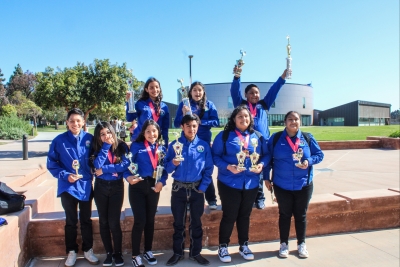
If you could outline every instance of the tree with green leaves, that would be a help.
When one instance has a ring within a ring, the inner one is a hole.
[[[1,68],[0,70],[0,109],[3,106],[8,104],[9,102],[7,97],[6,96],[6,89],[4,85],[5,78],[3,78],[4,74],[3,75]]]
[[[128,87],[126,82],[128,78],[132,78],[132,75],[126,67],[125,63],[121,65],[115,64],[110,64],[108,59],[103,60],[95,59],[93,63],[88,65],[78,62],[76,66],[57,71],[49,67],[45,71],[36,74],[37,80],[37,84],[35,88],[35,102],[44,109],[49,109],[52,107],[64,107],[67,111],[75,107],[80,108],[85,114],[85,120],[87,120],[89,114],[97,108],[101,109],[108,106],[123,106],[125,102],[125,98]]]
[[[26,96],[29,99],[33,99],[33,95],[32,94],[34,91],[36,83],[36,78],[35,74],[34,74],[28,70],[24,73],[20,65],[18,64],[15,68],[15,69],[9,80],[9,81],[6,86],[6,96],[8,97],[12,95],[17,91],[21,91],[25,97]]]
[[[21,91],[17,91],[11,96],[10,97],[10,103],[15,106],[15,107],[17,111],[17,115],[22,118],[26,118],[27,117],[32,118],[34,122],[34,126],[37,127],[37,119],[42,113],[42,109],[38,106],[32,101],[26,98],[26,97]]]

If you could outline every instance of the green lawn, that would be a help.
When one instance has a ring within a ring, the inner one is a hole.
[[[332,126],[318,126],[300,127],[303,131],[312,133],[318,141],[343,140],[366,140],[366,136],[387,136],[396,131],[400,130],[400,125],[390,125],[388,126],[363,126],[355,127],[346,126],[348,127]],[[38,127],[38,132],[47,132],[51,131],[64,132],[66,129],[64,125],[60,125],[59,130],[55,130],[54,126],[44,127]],[[172,132],[181,132],[181,129],[169,129],[169,140],[171,141],[175,139],[175,137]],[[221,128],[212,128],[212,140],[223,129]],[[281,126],[279,127],[270,127],[271,134],[272,133],[283,130],[285,128]],[[89,128],[89,132],[93,134],[94,128],[93,126]]]

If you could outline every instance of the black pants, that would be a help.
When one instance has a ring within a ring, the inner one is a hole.
[[[249,240],[249,231],[250,217],[252,210],[253,204],[257,195],[258,187],[251,189],[247,190],[243,189],[236,189],[228,186],[219,181],[218,182],[218,188],[221,201],[222,205],[222,210],[223,212],[219,230],[219,244],[229,244],[235,221],[237,229],[239,244],[242,245]]]
[[[97,178],[95,182],[94,191],[94,199],[97,207],[99,218],[100,235],[105,249],[107,253],[122,252],[122,232],[120,222],[121,210],[124,197],[124,187],[123,178],[115,181],[108,181]],[[114,251],[111,239],[111,233],[114,245]]]
[[[159,199],[160,194],[155,192],[151,187],[154,187],[156,181],[151,177],[144,177],[144,180],[137,183],[133,185],[129,185],[129,201],[133,212],[134,218],[134,224],[132,228],[132,232],[131,236],[132,242],[132,256],[136,256],[140,254],[140,250],[141,238],[144,230],[144,251],[147,252],[152,250],[152,245],[153,241],[154,231],[155,216]]]
[[[79,214],[80,226],[82,238],[82,250],[86,252],[92,248],[93,244],[93,236],[91,214],[92,201],[93,197],[93,192],[91,193],[89,201],[81,201],[77,199],[68,193],[64,191],[60,196],[62,205],[65,212],[66,219],[65,230],[65,236],[66,254],[73,250],[73,251],[78,252],[79,248],[76,241],[77,237],[77,232],[78,214],[77,210],[79,204]]]
[[[205,198],[207,202],[212,202],[217,201],[216,196],[214,183],[212,178],[211,182],[207,188],[205,192]]]
[[[193,257],[199,255],[202,249],[202,238],[203,234],[201,217],[204,212],[204,194],[197,191],[197,189],[192,189],[180,188],[174,183],[172,187],[171,202],[171,209],[174,219],[173,228],[174,226],[173,243],[173,248],[174,254],[180,255],[184,255],[185,239],[185,228],[187,216],[187,203],[190,207],[189,220],[190,224],[189,228],[190,240],[189,256]]]
[[[262,177],[262,173],[260,176],[260,177],[258,189],[255,201],[256,204],[261,201],[264,202],[265,200],[265,198],[263,190],[264,181]]]
[[[274,190],[277,201],[278,202],[279,216],[280,243],[285,242],[287,245],[289,236],[292,215],[294,216],[297,241],[298,244],[305,242],[306,230],[306,214],[313,190],[313,185],[311,182],[309,185],[304,187],[300,190],[294,191],[285,190],[275,185],[274,186]]]

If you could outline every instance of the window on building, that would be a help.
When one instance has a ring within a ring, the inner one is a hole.
[[[275,108],[275,101],[274,101],[271,106],[271,108]]]
[[[229,96],[228,99],[228,108],[234,108],[233,101],[231,96]]]
[[[304,96],[303,99],[303,108],[306,108],[306,100]]]

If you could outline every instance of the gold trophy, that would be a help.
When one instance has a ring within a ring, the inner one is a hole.
[[[174,159],[174,160],[179,161],[184,161],[184,157],[183,159],[182,154],[183,144],[178,141],[179,135],[179,133],[175,132],[174,133],[176,140],[175,145],[174,143],[173,148],[174,150],[176,155]]]
[[[83,178],[83,175],[79,174],[78,171],[80,167],[80,164],[78,160],[73,160],[72,164],[72,168],[75,169],[76,173],[76,177],[79,178]]]
[[[240,153],[239,151],[236,155],[238,160],[237,170],[241,171],[246,170],[246,167],[244,167],[244,163],[246,156],[246,154],[242,149],[244,145],[244,141],[240,140],[238,142],[240,146]]]
[[[246,54],[246,52],[242,50],[240,50],[241,57],[240,59],[236,61],[236,67],[237,65],[236,71],[233,72],[234,75],[240,77],[242,70],[242,68],[245,63],[243,60],[243,58]]]
[[[252,146],[254,147],[254,151],[250,156],[251,164],[252,162],[251,170],[256,171],[254,170],[258,170],[258,161],[260,156],[256,151],[256,149],[258,145],[258,139],[256,138],[252,138],[251,141]]]
[[[301,160],[303,156],[303,150],[302,148],[298,148],[297,152],[292,156],[297,160],[299,161],[296,164],[295,162],[295,166],[299,167],[299,166],[303,165],[302,164]]]
[[[126,156],[129,160],[130,161],[130,165],[128,166],[128,170],[134,175],[132,176],[136,176],[136,179],[141,179],[141,178],[137,172],[138,172],[138,164],[132,162],[131,157],[132,159],[132,154],[130,151]]]
[[[183,115],[183,116],[188,115],[192,115],[191,107],[190,105],[190,101],[188,97],[188,88],[183,85],[183,79],[177,79],[177,80],[181,85],[179,92],[180,92],[182,96],[182,100],[181,100],[185,106],[189,107],[189,111],[184,114]]]
[[[289,35],[286,37],[288,41],[287,50],[287,56],[286,60],[287,66],[286,79],[291,79],[292,72],[291,65],[292,58],[291,55],[291,48],[290,41],[290,37]]]

